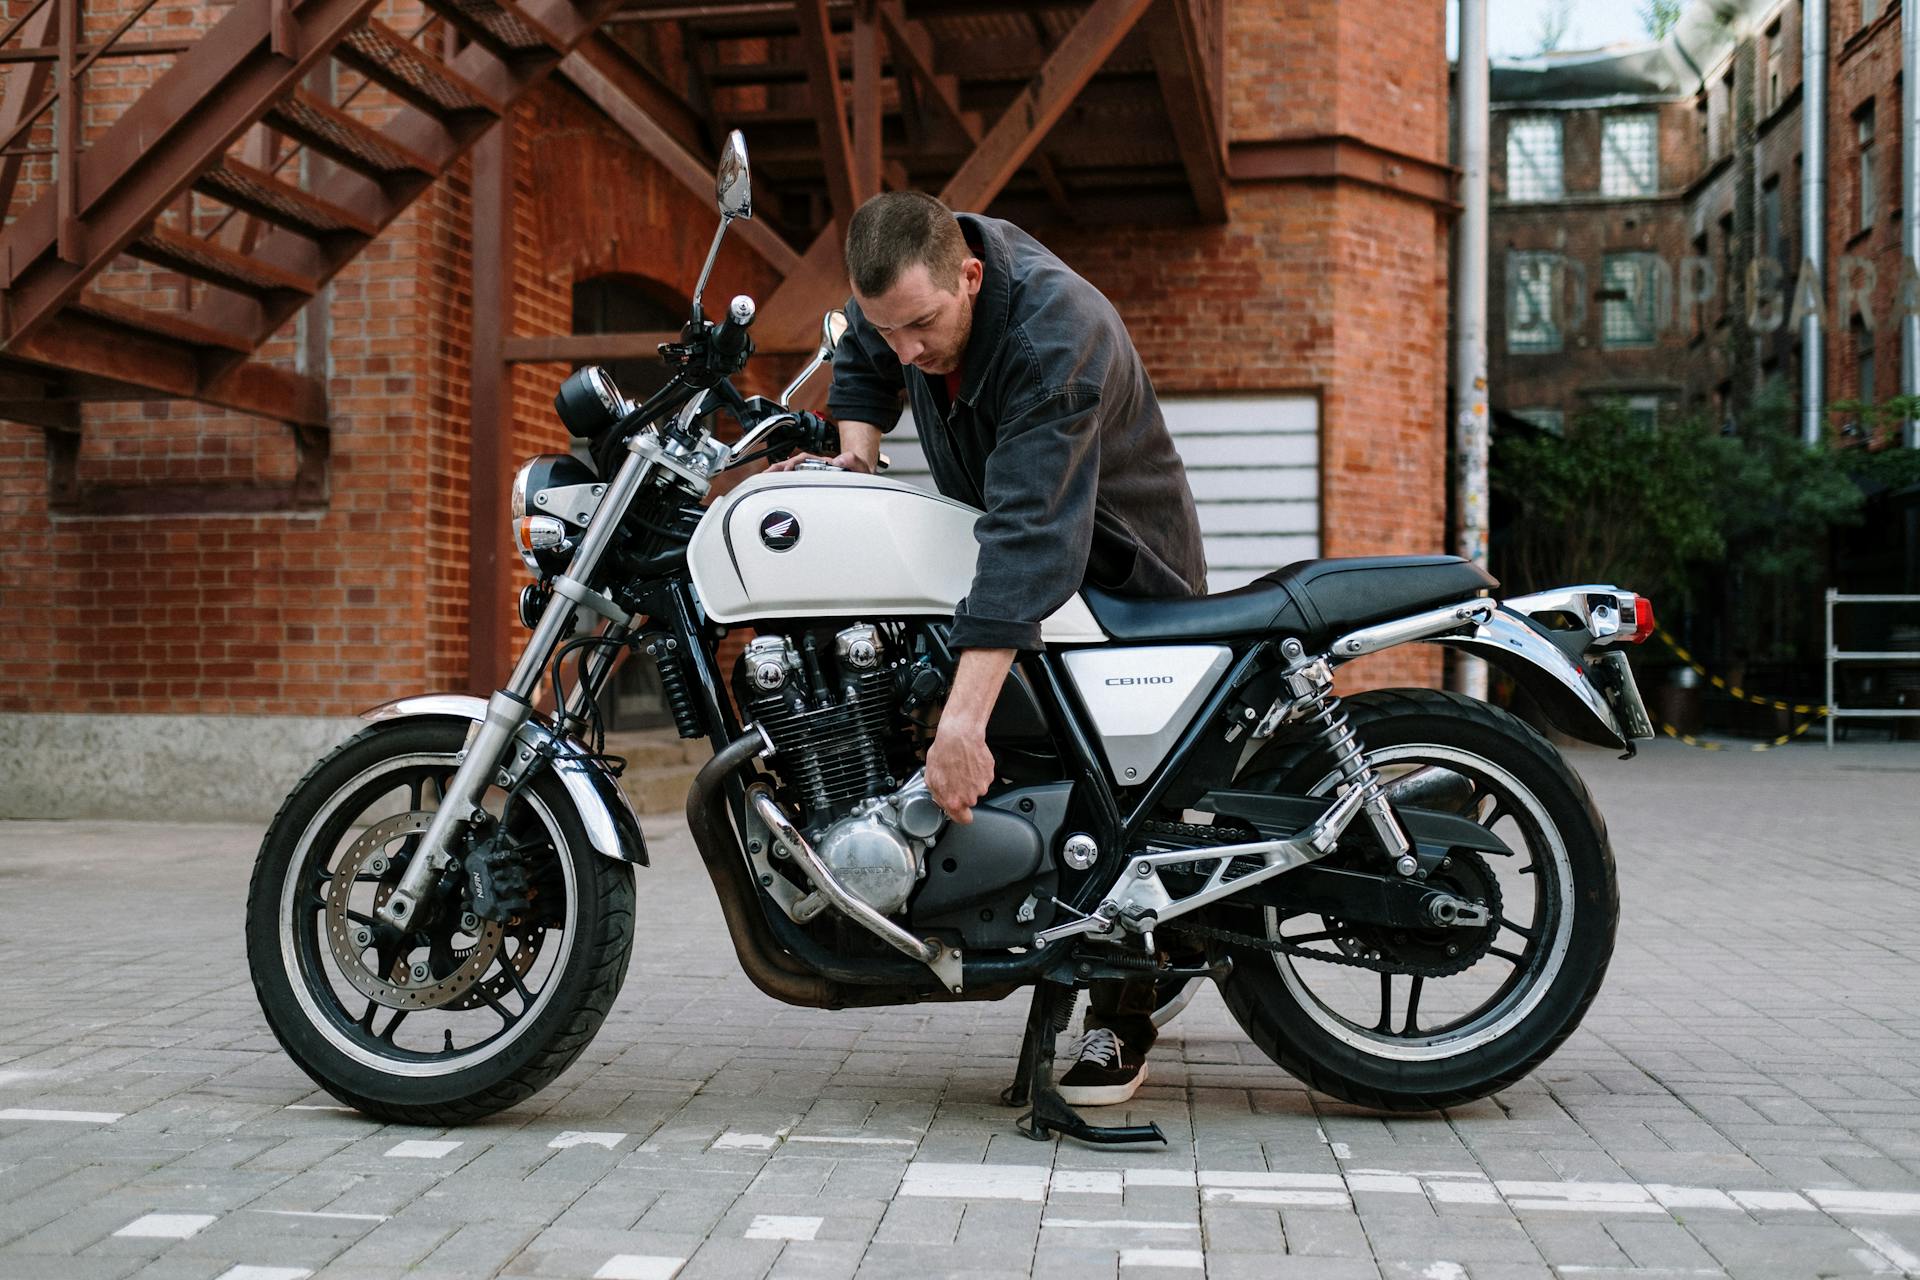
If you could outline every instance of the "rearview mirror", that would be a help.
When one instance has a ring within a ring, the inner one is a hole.
[[[822,362],[831,363],[838,345],[849,327],[849,320],[843,311],[836,309],[826,313],[823,319],[821,344],[819,350],[818,357]]]
[[[725,218],[751,218],[751,184],[747,153],[743,135],[738,129],[729,133],[718,164],[716,187],[716,200],[719,211]]]

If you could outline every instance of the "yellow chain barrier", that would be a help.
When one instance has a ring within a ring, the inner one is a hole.
[[[1752,694],[1707,671],[1666,629],[1656,627],[1656,635],[1681,661],[1717,689],[1734,698],[1754,705],[1811,717],[1790,731],[1767,742],[1746,744],[1750,751],[1765,751],[1781,746],[1802,735],[1830,714],[1830,708],[1823,704],[1788,703],[1782,700]],[[1657,718],[1654,723],[1664,734],[1689,746],[1711,751],[1732,749],[1728,744],[1703,740],[1681,732]]]

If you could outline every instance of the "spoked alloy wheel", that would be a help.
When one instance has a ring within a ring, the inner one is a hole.
[[[1458,814],[1490,830],[1511,853],[1453,851],[1427,882],[1488,908],[1492,922],[1482,927],[1405,929],[1271,907],[1228,912],[1234,928],[1289,945],[1290,954],[1240,947],[1224,992],[1230,1009],[1270,1057],[1318,1088],[1358,1104],[1391,1109],[1429,1109],[1484,1096],[1528,1074],[1575,1028],[1604,976],[1618,916],[1617,889],[1604,828],[1583,786],[1548,742],[1504,712],[1467,699],[1420,689],[1361,694],[1345,703],[1357,734],[1395,803]],[[1342,783],[1330,759],[1316,744],[1275,744],[1235,785],[1292,794],[1332,795]],[[1333,860],[1376,872],[1386,869],[1358,825]]]
[[[497,819],[483,846],[525,873],[524,903],[498,922],[475,914],[466,869],[457,862],[431,883],[409,925],[395,928],[377,916],[404,872],[458,763],[468,725],[452,719],[400,722],[367,729],[323,760],[293,792],[270,828],[256,866],[248,907],[249,961],[264,1011],[285,1049],[308,1074],[341,1100],[382,1119],[442,1125],[474,1119],[520,1101],[556,1077],[591,1039],[618,992],[632,943],[631,869],[594,853],[564,790],[548,773],[536,778],[503,813],[504,792],[491,790],[481,803]]]

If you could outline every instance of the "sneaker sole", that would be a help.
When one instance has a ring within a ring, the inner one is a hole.
[[[1140,1071],[1129,1083],[1106,1086],[1086,1086],[1058,1087],[1058,1093],[1068,1105],[1078,1107],[1096,1107],[1114,1105],[1128,1101],[1135,1095],[1148,1076],[1147,1066],[1143,1063]]]

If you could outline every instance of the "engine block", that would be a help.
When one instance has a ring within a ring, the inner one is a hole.
[[[766,729],[776,749],[775,768],[808,809],[807,824],[819,825],[858,801],[894,788],[886,747],[898,698],[894,675],[877,628],[862,624],[843,629],[834,637],[832,653],[821,653],[815,635],[805,635],[798,646],[787,636],[762,636],[749,643],[735,670],[736,695],[745,714]]]

